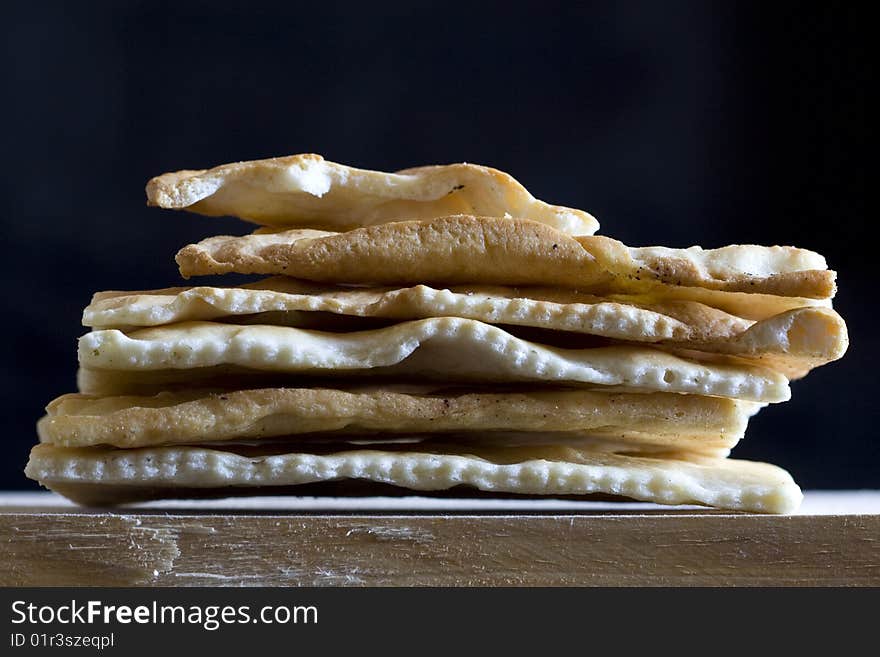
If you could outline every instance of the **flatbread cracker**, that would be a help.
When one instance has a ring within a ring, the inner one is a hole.
[[[847,350],[849,343],[847,328],[842,318],[833,310],[820,308],[798,308],[756,323],[746,331],[730,340],[713,340],[683,344],[679,343],[683,349],[678,349],[679,344],[665,343],[673,352],[686,356],[696,354],[701,356],[707,353],[722,354],[762,365],[783,373],[790,380],[802,378],[812,369],[841,358]]]
[[[566,350],[523,340],[499,328],[473,320],[449,317],[406,322],[381,329],[351,333],[332,333],[265,325],[244,326],[205,322],[193,322],[136,330],[127,334],[115,329],[94,331],[79,338],[80,391],[91,394],[140,394],[151,385],[164,386],[175,383],[194,386],[212,380],[212,368],[225,368],[231,380],[247,372],[331,376],[363,374],[415,377],[448,381],[510,382],[542,381],[549,383],[606,387],[639,392],[673,392],[727,397],[758,402],[780,402],[791,397],[787,379],[775,371],[755,366],[696,362],[642,346],[616,346]]]
[[[727,292],[695,287],[672,286],[659,283],[643,283],[646,288],[638,292],[622,293],[610,293],[604,296],[607,300],[636,305],[649,306],[653,304],[661,304],[683,302],[698,303],[705,306],[717,309],[745,320],[757,321],[769,318],[791,310],[802,308],[832,308],[832,298],[819,299],[740,292]]]
[[[824,299],[834,296],[835,277],[819,254],[794,247],[738,245],[709,250],[654,247],[632,248],[604,236],[574,237],[534,221],[460,215],[421,221],[403,221],[336,233],[299,229],[234,237],[226,236],[212,237],[180,249],[176,257],[182,277],[235,272],[245,274],[278,274],[320,282],[390,285],[403,284],[469,284],[559,286],[606,293],[649,291],[659,284],[669,287],[697,287],[722,292],[739,292]]]
[[[421,491],[439,491],[462,485],[486,491],[544,495],[582,495],[599,493],[664,504],[696,504],[753,512],[788,513],[797,510],[803,494],[785,470],[768,464],[706,457],[650,458],[584,451],[568,447],[469,447],[464,451],[456,445],[421,452],[411,446],[381,450],[359,449],[327,454],[300,452],[250,456],[229,451],[183,446],[121,450],[110,448],[62,448],[43,444],[33,448],[26,471],[28,477],[81,503],[111,505],[151,497],[176,497],[189,490],[279,487],[345,479],[365,480]]]
[[[305,434],[353,435],[357,436],[431,433],[476,432],[484,436],[501,432],[552,432],[558,442],[586,441],[588,436],[628,445],[633,450],[645,449],[701,452],[730,450],[743,435],[749,418],[761,406],[723,398],[666,393],[638,394],[592,392],[566,389],[489,392],[437,390],[425,395],[381,389],[267,388],[254,390],[165,392],[149,397],[124,396],[102,397],[68,393],[47,405],[47,415],[38,422],[40,441],[67,447],[107,445],[123,448],[236,440],[270,440],[285,436],[298,441]],[[528,434],[518,440],[531,441]]]
[[[213,287],[180,287],[149,291],[98,292],[83,312],[83,325],[95,328],[127,328],[153,326],[189,321],[210,321],[270,313],[292,313],[285,325],[297,326],[304,312],[407,320],[447,316],[463,317],[490,323],[528,326],[596,335],[622,340],[656,342],[666,340],[683,342],[731,337],[747,331],[752,322],[695,302],[676,302],[633,304],[563,288],[522,288],[495,286],[460,286],[440,290],[427,286],[366,288],[325,285],[280,276],[235,288]],[[283,321],[284,316],[272,316]]]
[[[222,165],[209,170],[169,172],[150,180],[146,188],[148,204],[171,209],[183,209],[211,216],[230,215],[267,226],[293,226],[345,230],[407,219],[425,219],[459,213],[523,217],[544,223],[566,233],[584,235],[594,234],[599,226],[595,218],[581,210],[551,205],[535,199],[524,187],[506,173],[488,167],[470,164],[419,167],[394,173],[357,169],[324,160],[319,154],[298,155]]]
[[[644,342],[710,353],[726,354],[760,362],[793,378],[805,375],[810,369],[842,357],[848,343],[846,326],[838,314],[827,308],[799,308],[756,323],[695,302],[684,301],[636,305],[626,304],[571,290],[543,288],[468,287],[439,290],[423,285],[407,288],[352,288],[324,286],[282,277],[276,277],[239,288],[197,287],[126,293],[98,293],[83,313],[83,323],[89,327],[126,329],[188,321],[229,320],[331,330],[335,328],[333,320],[321,325],[323,314],[402,320],[449,316],[473,319],[488,323],[586,334],[628,342]]]

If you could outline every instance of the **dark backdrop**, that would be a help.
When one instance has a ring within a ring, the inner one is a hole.
[[[791,244],[821,251],[840,276],[836,306],[849,323],[852,345],[846,358],[793,384],[793,401],[763,410],[734,454],[783,464],[804,487],[879,487],[876,399],[877,347],[866,226],[867,88],[872,81],[866,42],[868,20],[852,9],[807,11],[804,4],[726,2],[514,3],[385,2],[378,3],[212,2],[4,3],[3,166],[2,176],[4,361],[2,391],[7,448],[0,464],[0,488],[36,487],[21,474],[43,405],[58,394],[75,390],[75,346],[81,310],[95,290],[161,287],[178,283],[172,256],[181,245],[211,234],[247,231],[243,223],[147,209],[142,188],[149,177],[165,171],[209,166],[229,161],[312,151],[342,163],[387,170],[456,160],[483,163],[511,172],[540,199],[590,210],[602,223],[602,232],[634,245],[719,246],[731,243]]]

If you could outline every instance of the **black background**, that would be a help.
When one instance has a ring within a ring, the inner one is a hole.
[[[808,11],[806,4],[726,2],[514,3],[389,2],[375,3],[213,2],[76,2],[3,4],[4,68],[2,105],[3,343],[2,399],[6,418],[0,488],[37,488],[21,474],[42,408],[53,396],[75,390],[75,347],[81,310],[96,289],[150,289],[178,283],[173,254],[184,244],[212,234],[248,232],[243,223],[145,208],[143,186],[149,177],[165,171],[308,151],[354,166],[390,170],[423,164],[471,160],[509,171],[542,200],[587,209],[600,220],[602,232],[633,245],[720,246],[730,243],[791,244],[820,251],[840,274],[836,306],[850,326],[851,348],[843,361],[821,368],[793,386],[793,401],[763,410],[734,454],[783,464],[805,488],[880,487],[876,419],[877,340],[871,327],[875,314],[868,266],[875,266],[867,230],[867,89],[873,82],[867,41],[869,20],[851,7]]]

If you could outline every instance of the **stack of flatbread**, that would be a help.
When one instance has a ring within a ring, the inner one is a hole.
[[[599,224],[587,212],[543,203],[503,171],[467,164],[421,167],[392,174],[351,168],[308,154],[160,175],[146,186],[149,204],[214,216],[232,215],[260,226],[251,235],[211,237],[181,249],[176,258],[183,278],[230,273],[261,275],[255,282],[235,287],[195,286],[150,291],[97,293],[84,312],[83,323],[92,329],[79,340],[79,392],[52,400],[38,426],[40,442],[31,453],[28,476],[82,504],[112,504],[146,499],[286,492],[423,493],[608,497],[778,513],[796,510],[802,493],[787,472],[772,465],[727,458],[756,411],[790,398],[789,381],[842,356],[848,344],[845,323],[831,307],[836,277],[819,254],[793,247],[738,245],[715,249],[634,248],[595,233]]]

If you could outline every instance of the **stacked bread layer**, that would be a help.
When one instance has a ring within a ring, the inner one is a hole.
[[[836,283],[822,256],[799,248],[739,245],[715,249],[632,248],[607,237],[591,236],[598,225],[588,213],[539,202],[507,174],[475,165],[426,167],[393,174],[352,169],[309,154],[164,175],[147,185],[151,203],[213,215],[230,214],[264,225],[250,236],[216,236],[181,249],[176,258],[184,277],[233,272],[271,276],[240,287],[197,286],[138,292],[98,292],[82,317],[91,329],[79,342],[79,393],[62,396],[49,404],[26,472],[45,485],[81,502],[107,504],[169,496],[214,495],[304,490],[297,486],[358,479],[415,491],[533,495],[606,495],[671,504],[691,503],[750,511],[789,512],[798,506],[801,491],[781,468],[727,458],[756,411],[790,397],[789,381],[842,356],[848,344],[845,323],[830,306]]]

